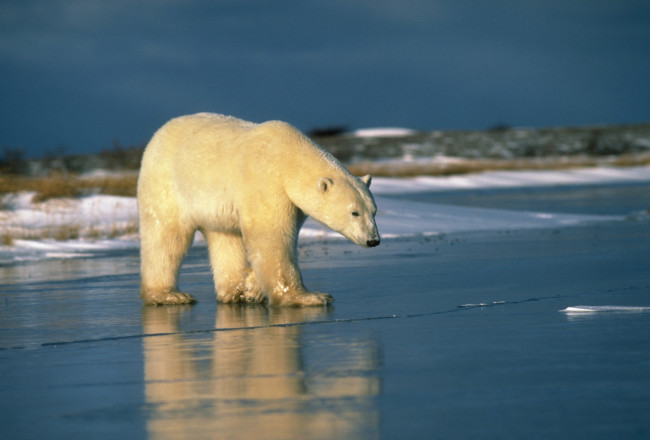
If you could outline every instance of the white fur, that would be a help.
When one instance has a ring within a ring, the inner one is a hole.
[[[318,305],[330,303],[333,297],[324,293],[311,293],[304,287],[297,263],[297,236],[307,214],[362,246],[375,246],[380,242],[374,218],[377,208],[369,190],[370,176],[359,179],[351,175],[340,162],[287,123],[276,121],[257,124],[222,115],[201,113],[172,119],[155,134],[144,152],[138,186],[141,244],[142,295],[145,302],[151,304],[172,304],[194,302],[190,295],[178,291],[177,278],[180,265],[197,229],[201,231],[207,240],[218,300],[222,302],[269,302],[276,305]]]

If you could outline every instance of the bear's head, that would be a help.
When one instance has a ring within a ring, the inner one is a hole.
[[[351,175],[339,175],[335,177],[320,177],[313,185],[309,199],[307,209],[303,209],[305,213],[334,230],[340,233],[356,244],[366,247],[373,247],[379,245],[380,239],[375,221],[375,217],[377,209],[373,198],[369,190],[371,176],[365,176],[360,179]]]

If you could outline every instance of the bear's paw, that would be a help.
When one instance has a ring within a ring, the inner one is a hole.
[[[167,292],[160,292],[156,293],[148,292],[143,297],[144,301],[146,305],[169,305],[192,304],[196,302],[195,298],[189,294],[181,292],[175,291],[171,291]]]
[[[302,292],[294,295],[284,295],[275,301],[271,301],[273,305],[294,307],[305,306],[323,306],[331,304],[333,302],[333,298],[330,294],[319,292]]]

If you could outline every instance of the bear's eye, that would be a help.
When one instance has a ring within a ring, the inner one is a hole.
[[[358,211],[354,211],[350,214],[355,217],[361,216],[360,215]]]

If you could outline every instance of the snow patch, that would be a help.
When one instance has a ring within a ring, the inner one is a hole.
[[[393,127],[379,127],[377,128],[369,128],[359,129],[353,132],[353,135],[359,137],[398,137],[410,135],[417,133],[416,131],[409,129],[405,128]]]

